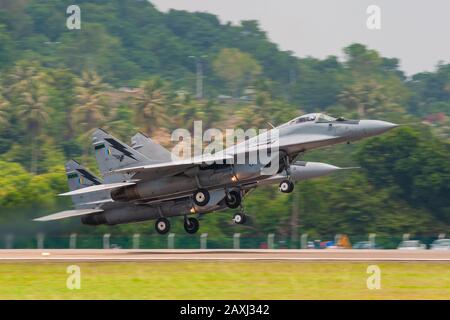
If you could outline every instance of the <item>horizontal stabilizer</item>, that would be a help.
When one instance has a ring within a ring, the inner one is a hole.
[[[70,210],[64,211],[49,215],[34,219],[33,221],[50,221],[63,219],[73,217],[96,213],[104,211],[100,209],[79,209],[77,210]]]
[[[114,200],[110,198],[106,199],[104,199],[96,201],[88,202],[79,204],[81,205],[79,206],[89,206],[101,204],[110,203],[114,202]]]
[[[97,185],[93,185],[93,186],[80,189],[72,191],[66,193],[58,194],[61,196],[71,196],[81,194],[89,193],[98,191],[109,190],[117,188],[136,184],[136,182],[122,182],[118,183],[105,184]]]

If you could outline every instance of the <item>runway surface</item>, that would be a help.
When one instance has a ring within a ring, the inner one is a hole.
[[[360,250],[338,249],[310,250],[286,250],[282,249],[272,250],[263,249],[247,250],[185,250],[181,249],[169,250],[136,250],[114,249],[45,249],[39,250],[19,249],[17,250],[0,250],[0,262],[35,261],[89,261],[106,262],[110,261],[137,262],[193,260],[198,261],[204,260],[233,261],[265,261],[362,261],[437,261],[450,262],[450,251],[421,250],[413,251],[391,250]]]

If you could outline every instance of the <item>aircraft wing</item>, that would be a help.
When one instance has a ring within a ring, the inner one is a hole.
[[[228,160],[234,159],[233,155],[221,155],[219,156],[210,155],[206,156],[202,156],[184,160],[179,160],[170,162],[166,162],[155,164],[125,168],[111,171],[112,174],[119,173],[140,173],[140,172],[148,174],[151,173],[161,173],[162,169],[165,172],[171,172],[177,173],[184,170],[197,165],[215,163],[213,162],[224,163]]]
[[[128,182],[124,182],[116,183],[105,184],[95,185],[88,187],[60,194],[58,195],[63,196],[71,196],[75,195],[88,193],[93,192],[113,189],[125,186],[132,185],[136,184],[136,182],[130,182],[132,181]]]
[[[49,215],[34,219],[32,220],[35,221],[50,221],[64,219],[66,218],[80,216],[95,213],[101,212],[104,210],[100,209],[78,209],[76,210],[70,210],[64,211]]]

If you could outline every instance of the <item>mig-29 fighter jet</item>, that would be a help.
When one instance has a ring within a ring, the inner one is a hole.
[[[241,207],[241,211],[235,214],[234,219],[235,223],[245,223],[245,215],[242,208],[242,199],[251,190],[258,186],[279,183],[279,191],[286,193],[292,192],[296,181],[322,176],[341,169],[331,165],[313,162],[297,162],[296,158],[306,151],[336,144],[354,141],[381,134],[395,127],[392,123],[375,120],[349,120],[342,118],[334,118],[321,113],[315,113],[298,117],[269,131],[219,152],[189,159],[173,159],[169,151],[142,134],[134,135],[131,147],[99,128],[93,134],[93,145],[97,161],[103,180],[99,179],[75,162],[67,162],[66,167],[70,191],[61,195],[72,196],[75,205],[75,209],[36,219],[38,221],[48,221],[81,215],[83,224],[95,225],[106,224],[110,225],[156,219],[155,227],[158,233],[165,234],[170,230],[170,223],[167,217],[184,216],[184,228],[189,233],[196,233],[199,228],[199,221],[188,214],[203,214],[224,209]],[[236,158],[243,154],[247,156],[254,152],[270,148],[276,144],[276,152],[268,152],[269,156],[264,159],[258,158],[257,163],[237,162]],[[277,172],[271,172],[264,169],[275,163],[277,164]]]

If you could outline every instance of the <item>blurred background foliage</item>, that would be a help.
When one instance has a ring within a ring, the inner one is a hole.
[[[0,9],[0,232],[34,232],[38,229],[60,234],[76,231],[87,233],[111,232],[116,233],[153,232],[152,223],[93,228],[82,226],[78,219],[45,224],[31,223],[32,218],[70,207],[70,201],[54,196],[67,189],[63,166],[65,160],[74,158],[96,172],[96,167],[90,146],[90,132],[100,126],[126,142],[139,129],[167,147],[171,147],[170,132],[179,127],[192,129],[193,120],[202,120],[205,128],[267,128],[269,123],[280,124],[299,114],[318,111],[350,118],[375,118],[406,124],[390,133],[352,145],[342,145],[308,153],[304,159],[344,166],[361,166],[359,170],[346,171],[324,178],[299,183],[293,194],[280,194],[275,187],[257,189],[244,203],[252,221],[248,226],[232,226],[231,212],[210,214],[202,221],[202,230],[219,239],[238,231],[251,236],[260,236],[272,232],[288,237],[304,232],[314,235],[342,233],[353,234],[398,234],[404,232],[427,234],[450,231],[450,125],[450,64],[438,63],[434,71],[421,73],[408,77],[399,69],[399,59],[385,57],[361,44],[351,44],[343,49],[346,58],[341,61],[333,55],[324,59],[294,57],[293,52],[281,51],[260,28],[257,21],[244,21],[239,25],[225,24],[212,14],[171,10],[167,13],[159,12],[150,2],[131,0],[103,1],[19,0],[1,0]],[[82,30],[66,29],[66,7],[77,3],[82,9]],[[204,80],[204,96],[199,99],[195,97],[196,64],[192,57],[202,57]],[[182,223],[177,223],[174,230],[182,232]]]

